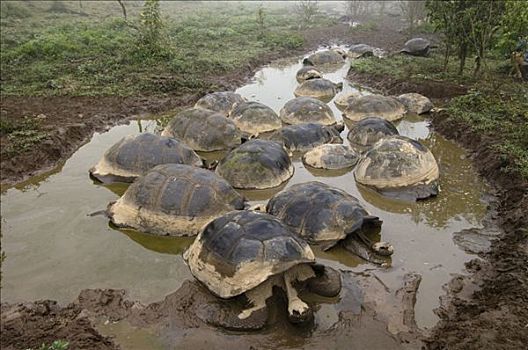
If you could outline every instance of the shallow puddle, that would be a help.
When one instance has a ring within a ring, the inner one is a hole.
[[[145,303],[161,299],[178,288],[184,280],[192,278],[180,255],[193,240],[163,237],[154,237],[131,230],[119,230],[111,227],[104,216],[89,214],[105,209],[108,203],[117,199],[127,188],[122,184],[107,186],[96,184],[88,177],[88,169],[98,161],[106,149],[124,136],[142,131],[156,131],[160,124],[154,120],[145,120],[115,127],[103,134],[97,134],[57,170],[6,190],[2,195],[2,247],[7,257],[3,265],[2,278],[2,300],[10,302],[41,299],[54,299],[64,303],[71,302],[84,288],[125,288],[130,299],[138,299]],[[463,229],[478,227],[486,212],[486,187],[477,176],[463,149],[430,130],[427,121],[417,116],[409,116],[397,124],[401,134],[422,140],[431,150],[439,163],[441,172],[439,197],[422,202],[411,203],[388,199],[371,190],[357,186],[351,171],[326,173],[306,169],[300,161],[295,160],[295,175],[281,188],[264,191],[245,191],[244,195],[251,200],[251,204],[263,203],[277,191],[300,182],[318,180],[340,188],[359,198],[371,213],[383,219],[381,239],[391,242],[395,249],[390,268],[382,268],[369,264],[339,249],[328,252],[315,251],[321,260],[340,269],[356,271],[375,270],[377,276],[390,291],[400,287],[403,274],[414,271],[422,275],[415,309],[418,326],[425,329],[433,326],[437,320],[432,310],[439,305],[438,297],[443,294],[442,287],[450,278],[451,274],[462,272],[465,262],[474,257],[457,248],[453,241],[452,234]],[[296,86],[295,73],[302,66],[299,60],[266,67],[256,73],[254,81],[236,91],[245,97],[266,104],[278,112],[285,103],[294,97],[293,92]],[[323,328],[329,327],[336,318],[336,310],[329,304],[320,304],[316,322]],[[355,89],[344,78],[348,70],[348,63],[333,72],[326,73],[325,77],[335,82],[344,81],[344,94]],[[330,102],[336,117],[342,119],[339,110]],[[345,144],[348,127],[342,134]]]

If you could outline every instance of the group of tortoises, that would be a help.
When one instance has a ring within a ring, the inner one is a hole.
[[[341,189],[316,181],[296,184],[275,194],[264,208],[251,208],[237,189],[261,189],[278,187],[294,175],[292,156],[301,153],[305,166],[329,169],[356,168],[355,177],[357,182],[389,195],[404,192],[414,199],[435,195],[437,190],[438,166],[430,151],[420,143],[399,135],[392,121],[402,118],[408,109],[423,112],[429,108],[423,96],[414,93],[395,98],[378,95],[348,96],[338,104],[346,121],[352,123],[347,138],[351,146],[343,145],[341,134],[345,124],[336,120],[331,108],[324,102],[334,97],[340,87],[322,77],[321,67],[331,64],[342,64],[347,53],[342,50],[325,50],[309,56],[295,77],[301,83],[295,91],[296,98],[286,103],[279,113],[260,103],[246,100],[234,92],[215,92],[202,97],[193,107],[176,113],[160,135],[147,133],[126,137],[108,149],[99,162],[89,171],[93,177],[103,182],[132,182],[123,196],[108,206],[107,213],[113,224],[157,235],[185,236],[198,235],[183,256],[193,275],[215,295],[224,299],[245,295],[250,305],[234,317],[225,318],[223,325],[228,328],[243,328],[244,321],[261,315],[274,286],[282,287],[288,299],[288,314],[291,322],[303,322],[311,318],[312,310],[298,295],[297,288],[306,288],[313,292],[329,297],[338,295],[341,288],[340,274],[330,267],[317,264],[311,245],[318,245],[325,250],[339,245],[369,261],[381,264],[394,252],[392,246],[385,242],[374,243],[367,237],[371,231],[379,232],[382,223],[379,218],[368,213],[359,200]],[[197,152],[225,151],[226,155],[219,161],[215,169],[210,169]]]

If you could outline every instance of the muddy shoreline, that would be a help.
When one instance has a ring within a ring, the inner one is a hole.
[[[517,173],[506,173],[504,170],[509,164],[494,147],[499,140],[475,132],[467,125],[451,118],[447,113],[442,111],[431,116],[431,123],[435,131],[463,146],[471,156],[473,164],[479,172],[494,188],[499,203],[493,218],[504,233],[494,242],[489,252],[479,254],[481,259],[475,259],[465,264],[470,275],[456,276],[446,288],[447,295],[442,302],[442,306],[436,311],[441,319],[429,338],[425,340],[428,349],[472,349],[485,348],[522,349],[528,342],[528,310],[526,306],[528,301],[528,183]],[[467,87],[451,84],[440,84],[434,81],[416,82],[405,82],[385,77],[366,75],[351,71],[348,75],[350,79],[387,94],[394,95],[412,92],[418,92],[430,97],[440,104],[452,98],[466,93]]]

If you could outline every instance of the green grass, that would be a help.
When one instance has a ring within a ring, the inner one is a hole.
[[[5,118],[0,118],[0,136],[6,136],[9,141],[6,145],[3,146],[0,152],[2,157],[11,157],[17,154],[22,153],[30,149],[49,137],[48,132],[41,130],[38,119],[30,117],[23,118],[25,119],[15,121]]]
[[[112,13],[104,18],[96,4],[86,3],[81,10],[76,2],[64,2],[68,7],[62,12],[53,11],[38,2],[28,4],[8,3],[7,16],[2,17],[1,26],[2,35],[0,56],[3,79],[0,94],[21,96],[34,95],[127,95],[176,93],[180,94],[216,88],[210,78],[231,72],[270,52],[300,48],[303,44],[303,39],[289,13],[283,9],[267,8],[264,12],[264,31],[258,25],[256,4],[196,5],[192,7],[185,4],[175,3],[163,3],[162,12],[164,18],[166,38],[162,47],[154,52],[140,44],[137,28],[139,7],[129,6],[129,19],[127,23],[121,16],[119,6],[107,1],[101,5]],[[330,20],[323,18],[313,25],[327,25]]]

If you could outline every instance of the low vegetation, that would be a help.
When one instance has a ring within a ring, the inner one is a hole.
[[[166,2],[160,8],[156,1],[147,1],[144,6],[126,4],[128,12],[126,21],[117,2],[96,3],[83,1],[83,8],[77,7],[77,2],[56,2],[51,3],[39,2],[16,2],[2,3],[2,39],[1,43],[2,95],[120,95],[182,93],[204,89],[214,89],[209,78],[227,73],[247,64],[268,53],[300,47],[304,44],[296,23],[292,21],[292,14],[280,9],[258,7],[257,4],[194,4],[193,10],[189,11],[185,4]],[[311,25],[324,25],[329,23],[329,19],[322,16],[314,16]],[[98,13],[106,8],[111,15],[104,16]]]

